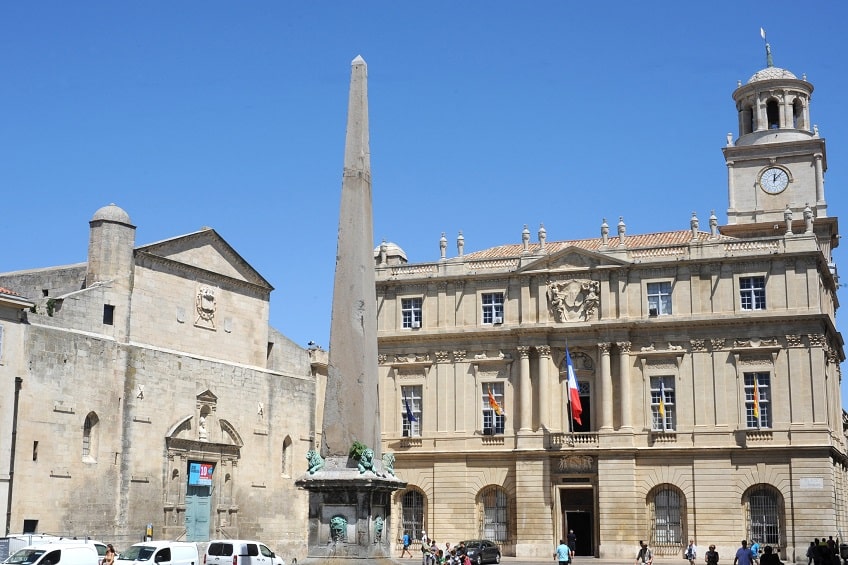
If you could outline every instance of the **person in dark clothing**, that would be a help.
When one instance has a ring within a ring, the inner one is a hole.
[[[764,547],[764,552],[760,559],[760,565],[783,565],[779,557],[780,556],[773,552],[773,547],[768,545]]]
[[[717,565],[719,561],[719,555],[715,548],[715,545],[711,544],[707,552],[705,552],[705,563],[708,565]]]

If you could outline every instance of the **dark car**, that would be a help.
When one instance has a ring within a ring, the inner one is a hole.
[[[478,565],[482,565],[485,563],[493,563],[498,564],[501,560],[501,553],[499,548],[493,541],[487,540],[468,540],[464,542],[466,549],[466,553],[473,564]]]

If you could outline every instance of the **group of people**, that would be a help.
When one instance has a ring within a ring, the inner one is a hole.
[[[838,540],[834,540],[833,536],[829,536],[826,541],[823,536],[821,539],[817,538],[811,542],[807,550],[806,555],[808,559],[808,565],[839,565],[842,560],[840,553],[840,545]]]
[[[762,548],[762,555],[759,543],[755,542],[749,547],[747,540],[741,540],[741,546],[737,551],[734,558],[733,565],[784,565],[772,546],[767,545]],[[640,540],[640,548],[636,556],[635,565],[653,565],[653,554],[646,541]],[[687,547],[683,555],[684,559],[688,561],[690,565],[694,565],[698,557],[698,549],[693,540],[690,539]],[[704,555],[704,562],[708,565],[719,565],[719,555],[716,550],[716,546],[711,544]],[[832,565],[828,562],[817,562],[816,565]],[[808,556],[811,554],[808,549]]]
[[[576,543],[577,537],[573,530],[569,530],[567,537],[567,544],[565,540],[561,540],[555,551],[554,556],[556,558],[560,565],[573,565],[576,547]]]
[[[422,565],[471,565],[471,561],[466,552],[466,548],[463,541],[452,547],[448,541],[444,548],[440,548],[434,539],[428,538],[424,531],[421,541]],[[406,554],[413,558],[410,548],[412,540],[408,532],[404,532],[402,539],[403,549],[400,557],[403,558]]]

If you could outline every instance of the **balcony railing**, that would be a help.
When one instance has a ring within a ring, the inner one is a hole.
[[[572,433],[560,432],[550,432],[546,434],[548,439],[548,447],[558,449],[572,447],[596,447],[598,443],[598,438],[597,433],[576,432]]]

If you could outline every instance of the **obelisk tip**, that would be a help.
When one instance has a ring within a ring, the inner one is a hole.
[[[351,64],[352,66],[359,65],[365,65],[366,63],[362,56],[361,55],[357,55],[357,57],[353,60]]]

